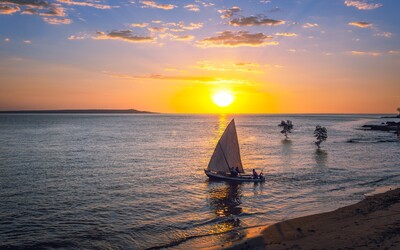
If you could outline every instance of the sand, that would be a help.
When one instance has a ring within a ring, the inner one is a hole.
[[[260,230],[260,234],[256,237],[248,238],[227,249],[339,249],[400,249],[400,188],[383,193],[370,196],[356,204],[344,207],[331,212],[313,215],[292,219],[274,224]]]

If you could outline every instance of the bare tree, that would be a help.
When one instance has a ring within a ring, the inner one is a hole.
[[[282,127],[282,129],[281,133],[284,134],[286,138],[288,137],[288,133],[291,133],[291,131],[293,128],[293,126],[292,121],[288,120],[286,122],[282,120],[280,124],[277,126]]]
[[[327,129],[324,127],[319,126],[321,125],[317,125],[315,130],[314,133],[314,137],[316,137],[317,141],[315,143],[317,146],[319,150],[320,147],[320,145],[324,140],[325,142],[328,136],[327,133]]]

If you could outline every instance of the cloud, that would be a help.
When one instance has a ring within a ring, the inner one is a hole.
[[[399,55],[400,55],[400,50],[391,50],[387,52],[390,54]]]
[[[276,36],[293,37],[298,36],[296,33],[275,33]]]
[[[11,41],[10,38],[6,38],[5,37],[4,42],[10,42]]]
[[[103,73],[107,75],[115,78],[130,79],[137,79],[158,80],[179,81],[184,81],[201,82],[205,83],[214,82],[218,80],[218,78],[211,77],[207,76],[192,76],[172,75],[151,74],[149,75],[131,75],[112,72],[104,71]]]
[[[51,17],[64,17],[66,16],[65,9],[59,5],[53,5],[55,6],[51,6],[46,12],[40,13],[39,14],[40,16]]]
[[[378,31],[378,32],[373,35],[375,36],[389,38],[391,38],[393,35],[393,33],[389,32],[382,32]]]
[[[169,10],[173,9],[177,6],[170,4],[159,4],[154,1],[147,0],[144,0],[140,2],[145,6],[142,7],[146,8],[150,7],[151,8],[156,8],[160,9]]]
[[[230,21],[229,24],[233,26],[268,26],[281,25],[285,23],[285,21],[280,20],[276,20],[263,17],[259,16],[260,17],[253,16],[249,16],[251,17],[245,17],[235,18]]]
[[[241,11],[240,7],[235,6],[228,9],[222,10],[218,10],[219,13],[222,14],[221,17],[222,19],[226,19],[231,17],[235,14]]]
[[[81,36],[72,35],[68,37],[68,40],[83,40],[87,38],[87,36],[85,36],[85,35]]]
[[[198,5],[193,4],[189,4],[189,5],[184,6],[184,8],[190,11],[196,12],[200,11],[200,9]]]
[[[32,15],[36,15],[40,13],[36,10],[37,9],[32,8],[25,8],[21,13],[21,14]]]
[[[24,40],[23,42],[26,44],[30,44],[33,43],[29,40]]]
[[[371,10],[376,9],[383,6],[383,4],[379,3],[368,3],[367,1],[355,0],[347,0],[343,3],[347,6],[352,7],[358,8],[356,9],[361,10]]]
[[[30,15],[37,15],[41,16],[44,21],[50,24],[68,24],[72,23],[72,19],[66,18],[67,15],[64,8],[60,3],[50,3],[46,1],[40,0],[3,0],[3,3],[11,4],[16,5],[15,8],[24,7],[21,14]],[[63,0],[57,0],[60,2],[65,3],[69,1]]]
[[[213,37],[209,37],[199,41],[197,45],[200,47],[229,47],[250,46],[254,47],[270,45],[275,45],[280,44],[275,41],[271,42],[268,40],[272,39],[272,36],[268,36],[262,33],[256,33],[252,34],[247,31],[240,31],[236,32],[230,31],[226,31],[222,32],[217,32],[218,35]]]
[[[195,0],[196,3],[200,4],[204,7],[210,7],[215,5],[215,4],[211,2],[207,2],[199,0]]]
[[[381,52],[367,51],[351,51],[351,53],[350,51],[351,55],[368,56],[371,56],[376,57],[381,55],[382,54]]]
[[[187,30],[194,30],[199,29],[203,27],[203,23],[190,23],[187,25],[183,22],[174,23],[172,22],[170,23],[166,23],[165,26],[170,27],[178,27],[183,30],[176,30],[177,32]]]
[[[2,0],[3,3],[10,4],[14,4],[22,6],[25,6],[33,8],[46,8],[52,5],[46,1],[42,0]]]
[[[0,5],[0,14],[4,14],[9,15],[20,11],[20,8],[17,6]]]
[[[96,36],[92,37],[93,39],[98,40],[109,40],[107,39],[116,40],[120,40],[122,41],[135,43],[152,42],[156,39],[148,36],[142,36],[134,35],[134,33],[130,30],[115,30],[113,31],[108,33],[102,32],[96,32]]]
[[[148,30],[152,32],[166,32],[168,29],[164,27],[149,27]]]
[[[57,2],[63,3],[68,5],[85,6],[92,7],[98,9],[111,9],[112,7],[108,5],[99,4],[90,2],[79,2],[71,0],[57,0]]]
[[[50,24],[57,25],[64,24],[68,24],[72,23],[72,20],[68,18],[58,18],[48,17],[44,17],[43,20],[48,23]]]
[[[316,23],[306,23],[301,27],[306,28],[311,28],[318,27],[320,26]]]
[[[191,35],[184,35],[180,36],[171,36],[171,39],[175,41],[190,41],[194,39],[195,37]]]
[[[372,27],[372,24],[371,23],[363,22],[349,22],[348,25],[357,27],[362,28],[367,28]]]
[[[211,71],[221,71],[225,72],[229,71],[236,72],[257,73],[263,73],[260,69],[260,65],[256,63],[247,62],[225,63],[214,63],[210,61],[200,61],[192,68],[197,68],[202,70]]]
[[[134,23],[129,26],[134,27],[144,28],[148,26],[150,24],[148,23]]]

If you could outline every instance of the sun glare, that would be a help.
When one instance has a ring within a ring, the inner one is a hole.
[[[212,96],[212,99],[214,103],[220,107],[226,107],[230,105],[234,100],[234,96],[230,93],[226,91],[220,91],[218,92]]]

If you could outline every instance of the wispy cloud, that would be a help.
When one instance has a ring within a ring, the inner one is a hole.
[[[52,5],[48,2],[43,0],[3,0],[0,2],[7,4],[17,4],[15,5],[25,6],[33,8],[46,8]]]
[[[285,21],[279,20],[270,19],[265,17],[259,16],[248,16],[250,17],[245,17],[235,18],[229,21],[229,24],[233,26],[268,26],[281,25],[285,23]]]
[[[371,56],[375,57],[383,55],[382,54],[381,52],[369,51],[351,51],[350,53],[351,55],[364,56]]]
[[[195,37],[192,35],[183,35],[179,36],[171,35],[170,38],[171,36],[171,40],[178,41],[190,41],[194,39]]]
[[[25,8],[21,13],[21,14],[30,15],[36,15],[40,13],[36,10],[37,9],[32,8]]]
[[[363,22],[349,22],[348,25],[357,27],[362,28],[368,28],[372,27],[372,24],[371,23]]]
[[[110,40],[108,39],[115,40],[119,40],[127,42],[135,43],[139,43],[154,42],[155,38],[147,36],[143,36],[135,35],[132,30],[115,30],[108,33],[104,32],[96,32],[96,35],[91,39],[100,40]]]
[[[250,33],[247,31],[240,31],[236,32],[230,31],[225,31],[223,32],[219,32],[217,36],[205,38],[205,39],[198,41],[197,46],[202,47],[232,47],[249,46],[256,47],[270,45],[278,45],[279,43],[275,41],[270,41],[272,38],[272,36],[268,36],[262,33]]]
[[[388,32],[377,31],[374,35],[375,36],[381,37],[390,38],[394,35],[392,34],[394,33]]]
[[[192,23],[186,24],[183,22],[169,22],[171,23],[166,23],[165,26],[170,27],[177,27],[183,30],[174,30],[177,31],[190,30],[194,30],[199,29],[203,27],[203,23]]]
[[[4,42],[10,42],[12,40],[10,38],[6,38],[5,37]]]
[[[299,35],[295,33],[294,33],[275,33],[276,36],[290,37],[294,37]]]
[[[57,2],[63,3],[68,5],[83,6],[92,7],[98,9],[110,9],[113,8],[109,5],[100,4],[91,2],[90,1],[82,2],[75,1],[71,0],[57,0]]]
[[[168,29],[164,27],[148,27],[147,29],[151,32],[166,32]]]
[[[316,23],[306,23],[301,27],[306,28],[311,28],[318,27],[320,26]]]
[[[379,3],[368,3],[367,1],[357,0],[347,0],[343,2],[345,5],[350,7],[354,7],[360,10],[371,10],[376,9],[383,6],[383,4]]]
[[[146,75],[133,75],[117,73],[113,72],[103,71],[103,73],[111,77],[117,78],[128,79],[138,79],[157,80],[176,81],[180,81],[201,82],[213,82],[218,80],[218,78],[206,76],[193,76],[171,75],[154,74]]]
[[[219,10],[218,11],[221,15],[221,17],[222,19],[226,19],[231,17],[242,10],[240,9],[242,8],[235,6],[229,9]]]
[[[68,18],[62,18],[48,17],[44,17],[43,20],[48,23],[50,24],[57,25],[64,24],[68,24],[72,23],[72,20]]]
[[[17,6],[0,5],[0,14],[4,14],[9,15],[20,11],[20,8]]]
[[[256,63],[247,62],[225,63],[216,63],[209,61],[200,61],[192,68],[195,68],[208,71],[221,71],[225,72],[229,71],[234,72],[258,73],[263,73],[260,69],[260,65]]]
[[[29,40],[27,40],[22,41],[26,44],[31,44],[33,42]]]
[[[86,35],[70,35],[68,38],[68,40],[83,40],[88,38],[88,36]]]
[[[391,50],[387,52],[390,54],[399,55],[400,55],[400,50]]]
[[[37,15],[41,16],[44,21],[50,24],[68,24],[72,23],[72,20],[66,17],[67,15],[64,7],[60,4],[62,3],[66,4],[66,0],[57,0],[61,3],[50,3],[46,1],[42,0],[2,0],[1,3],[10,4],[14,5],[12,6],[14,12],[20,11],[20,7],[24,8],[20,14],[31,15]],[[0,5],[0,13],[1,11],[1,7],[5,5]],[[9,9],[7,8],[9,12]],[[5,11],[7,10],[2,10]]]
[[[185,6],[184,7],[184,8],[190,11],[196,12],[200,11],[200,9],[198,5],[193,4],[189,4]]]
[[[154,1],[146,0],[141,1],[141,4],[142,2],[144,8],[149,8],[147,7],[154,8],[155,8],[167,10],[171,10],[175,8],[177,6],[170,4],[161,4],[157,3]]]
[[[129,26],[133,27],[144,28],[150,25],[148,24],[150,23],[134,23]]]

